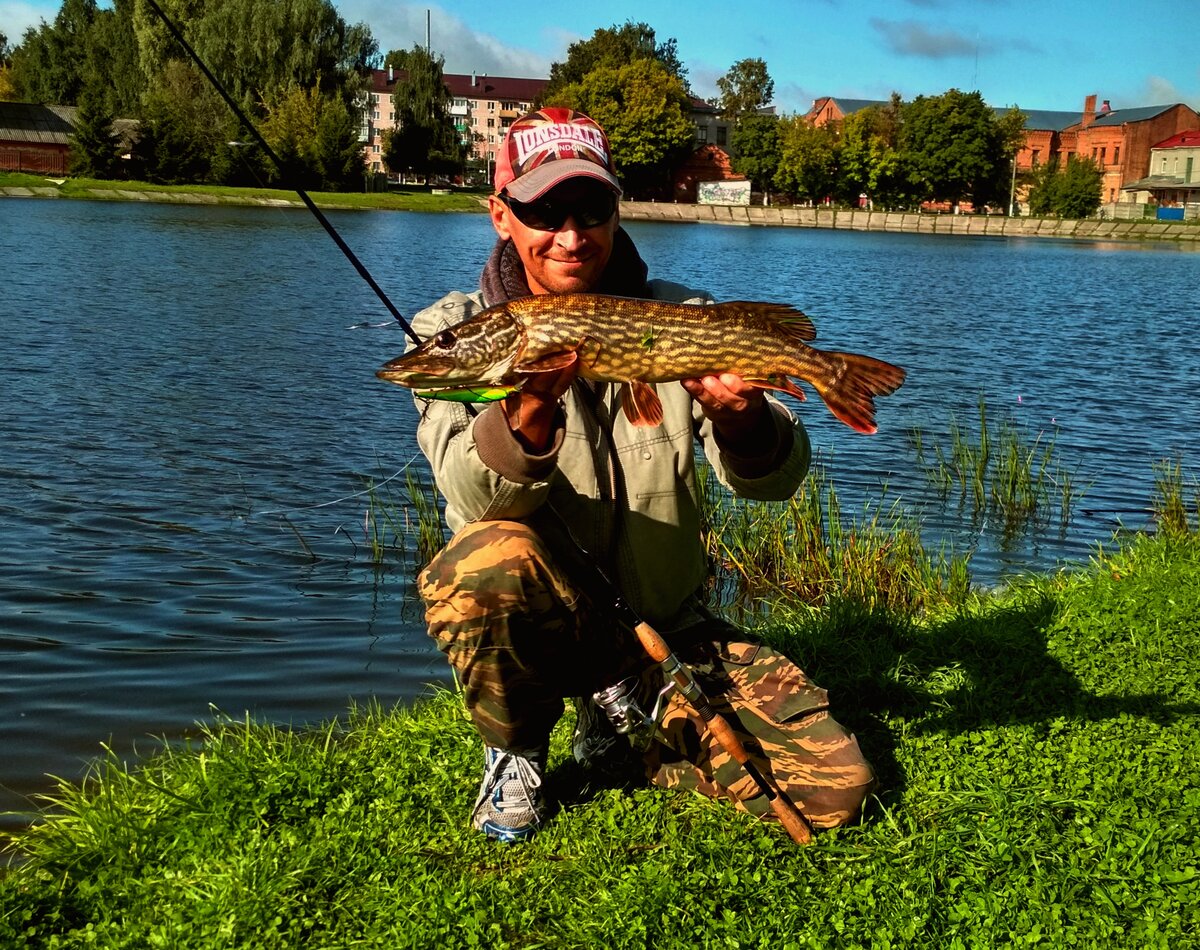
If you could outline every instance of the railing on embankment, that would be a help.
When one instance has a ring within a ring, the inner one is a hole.
[[[1138,240],[1159,239],[1200,242],[1200,225],[1174,222],[1113,220],[1100,218],[1075,220],[989,215],[964,215],[827,209],[820,208],[707,205],[624,201],[620,205],[623,220],[639,220],[844,229],[849,230],[968,235],[1074,238],[1097,240]]]

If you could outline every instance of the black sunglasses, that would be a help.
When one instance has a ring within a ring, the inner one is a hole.
[[[588,229],[607,223],[612,217],[617,207],[617,195],[605,188],[589,190],[582,196],[565,199],[541,198],[531,202],[521,202],[505,194],[500,195],[501,199],[521,223],[536,230],[557,232],[570,217],[579,228]]]

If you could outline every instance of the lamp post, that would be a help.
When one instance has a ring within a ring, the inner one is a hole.
[[[1015,184],[1017,161],[1017,152],[1014,152],[1012,159],[1012,167],[1010,187],[1010,194],[1009,217],[1013,217],[1015,206]]]

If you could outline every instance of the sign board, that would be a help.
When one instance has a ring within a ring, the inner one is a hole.
[[[751,201],[751,184],[750,180],[733,181],[724,180],[720,181],[699,182],[697,186],[697,203],[711,205],[749,205]]]

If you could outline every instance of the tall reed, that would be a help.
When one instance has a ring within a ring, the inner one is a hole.
[[[784,502],[764,503],[731,498],[723,492],[709,468],[703,466],[700,480],[704,538],[713,567],[713,585],[720,600],[734,604],[763,597],[793,599],[818,607],[845,599],[911,613],[937,603],[962,602],[970,587],[968,558],[949,556],[944,547],[934,554],[923,545],[918,524],[898,503],[866,503],[859,515],[844,515],[837,490],[823,467],[815,467],[794,497]]]
[[[972,518],[999,517],[1005,537],[1012,537],[1031,525],[1048,525],[1056,516],[1061,529],[1069,524],[1074,504],[1082,495],[1070,471],[1057,462],[1056,438],[1040,431],[1033,438],[1009,415],[992,421],[984,395],[978,400],[978,424],[974,430],[963,426],[952,414],[948,429],[949,447],[935,442],[932,446],[932,459],[927,457],[926,434],[918,427],[910,431],[910,443],[930,482],[947,498],[957,494],[959,507],[970,511]]]
[[[1177,458],[1174,462],[1164,459],[1154,464],[1155,479],[1152,507],[1160,532],[1171,535],[1185,535],[1194,530],[1200,530],[1200,482],[1192,479],[1192,505],[1189,511],[1181,463]],[[1192,527],[1193,519],[1196,527]]]
[[[421,475],[409,470],[405,475],[404,491],[394,491],[389,482],[378,485],[368,481],[367,506],[364,515],[364,534],[370,550],[372,562],[378,565],[393,556],[404,560],[412,546],[412,556],[416,571],[422,569],[445,543],[442,523],[440,497],[436,484],[428,473]]]

